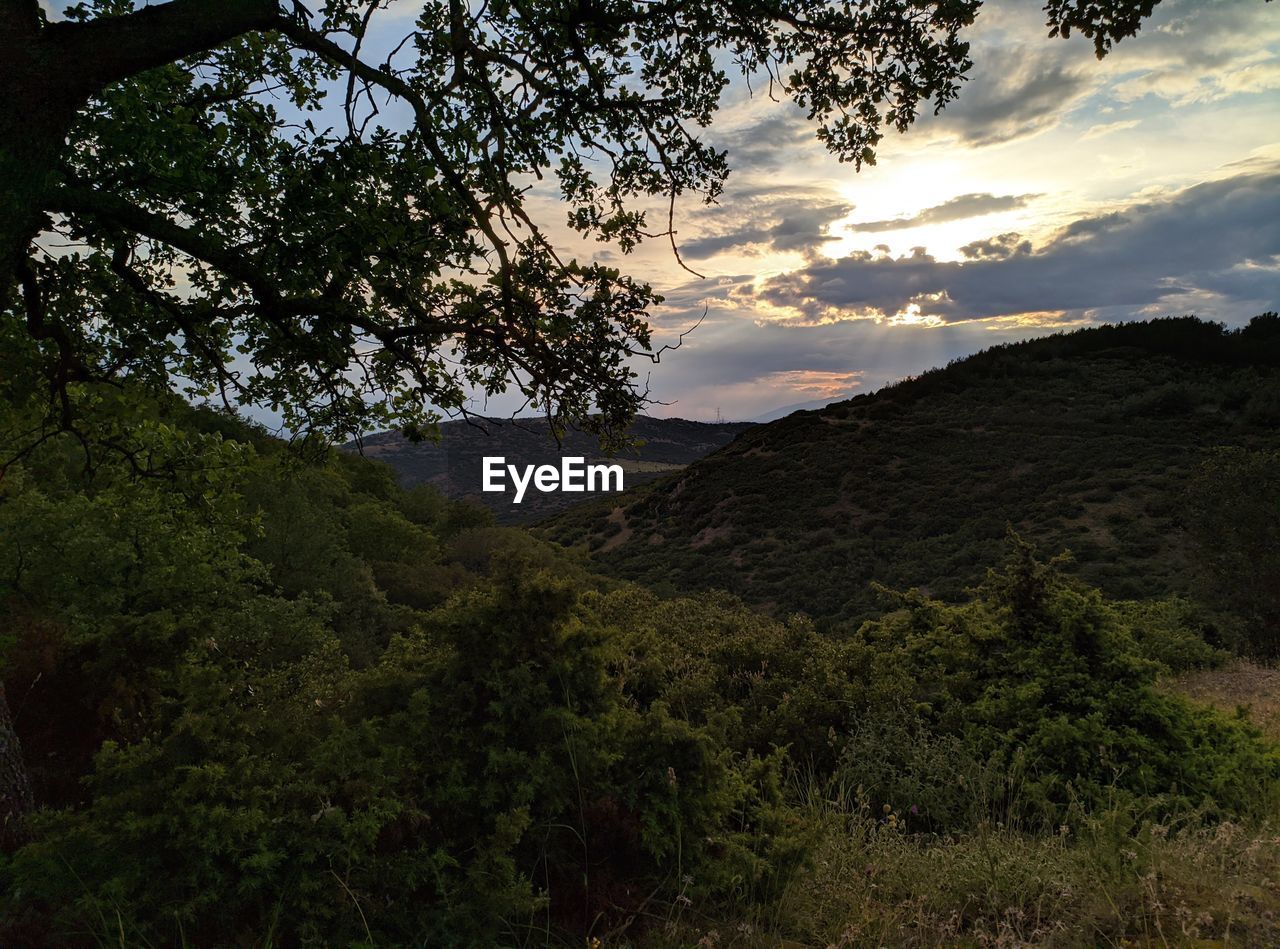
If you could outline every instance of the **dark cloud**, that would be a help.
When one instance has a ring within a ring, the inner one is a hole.
[[[760,295],[770,304],[795,308],[810,320],[854,317],[867,312],[897,313],[913,303],[949,322],[1049,311],[1084,311],[1102,308],[1126,308],[1136,312],[1195,291],[1216,293],[1229,301],[1274,303],[1280,296],[1280,168],[1206,183],[1114,213],[1076,221],[1038,249],[1025,248],[1012,234],[969,245],[972,259],[959,262],[939,261],[920,248],[899,258],[861,254],[812,265],[768,281]],[[737,294],[740,301],[749,303],[745,286]]]
[[[1111,212],[1111,213],[1080,219],[1065,226],[1056,236],[1055,241],[1061,244],[1070,242],[1080,239],[1090,239],[1104,232],[1118,228],[1127,223],[1128,219],[1124,212]]]
[[[1029,254],[1033,250],[1030,241],[1024,240],[1017,232],[1007,232],[987,239],[975,241],[961,247],[960,252],[968,259],[981,260],[1004,259],[1017,254]]]
[[[1071,109],[1090,93],[1098,80],[1083,63],[1066,48],[1055,48],[1046,40],[1038,40],[1034,48],[1023,45],[991,47],[975,52],[975,68],[957,100],[936,116],[925,114],[918,123],[921,128],[956,136],[964,144],[972,146],[995,145],[1042,132],[1056,126]]]
[[[857,223],[850,225],[852,230],[863,232],[882,232],[976,217],[1023,207],[1031,200],[1041,195],[1035,194],[997,196],[989,193],[971,193],[958,196],[938,205],[927,208],[913,216],[887,220]]]
[[[735,192],[725,197],[723,205],[698,216],[702,235],[681,244],[681,253],[689,259],[703,259],[729,249],[756,246],[766,250],[810,252],[833,237],[827,233],[829,225],[850,213],[853,207],[829,193],[790,189],[757,189]]]
[[[735,172],[748,174],[754,171],[768,172],[782,170],[793,164],[797,153],[806,145],[816,142],[816,127],[807,117],[804,111],[789,101],[770,109],[763,118],[751,125],[713,135],[713,145],[727,150],[729,161]]]

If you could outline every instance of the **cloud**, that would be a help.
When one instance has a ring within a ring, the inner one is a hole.
[[[938,115],[923,114],[917,125],[932,137],[957,138],[961,145],[976,147],[997,145],[1042,133],[1059,125],[1065,115],[1082,102],[1096,87],[1099,78],[1094,61],[1085,61],[1068,44],[1047,40],[1040,34],[1013,38],[1004,34],[989,39],[977,38],[973,54],[975,65],[957,100]]]
[[[862,232],[875,232],[890,231],[975,217],[1021,208],[1040,194],[1032,194],[999,196],[988,193],[971,193],[958,196],[938,205],[924,209],[915,216],[886,220],[849,224],[851,230]]]
[[[860,384],[861,379],[866,373],[862,370],[839,371],[801,370],[788,370],[767,373],[752,381],[774,386],[793,392],[808,396],[835,399],[847,393]]]
[[[1202,0],[1164,0],[1134,38],[1123,41],[1100,63],[1091,54],[1091,45],[1078,36],[1069,41],[1048,38],[1042,13],[1033,5],[1015,4],[1006,0],[988,0],[971,37],[974,67],[957,100],[936,116],[924,114],[916,125],[931,138],[951,138],[963,146],[992,146],[1030,137],[1057,127],[1072,113],[1109,99],[1126,104],[1151,95],[1176,107],[1215,102],[1235,96],[1270,92],[1280,87],[1280,19],[1268,4],[1254,0],[1209,3]],[[1096,123],[1083,136],[1093,138],[1132,126]]]
[[[1110,92],[1118,101],[1130,102],[1150,95],[1178,106],[1217,102],[1234,95],[1264,92],[1280,88],[1280,58],[1275,47],[1280,40],[1280,18],[1262,2],[1207,3],[1181,0],[1164,4],[1154,26],[1138,35],[1140,42],[1132,43],[1124,62],[1125,70]]]
[[[980,350],[999,340],[1023,339],[1044,333],[1043,326],[1008,323],[997,335],[984,323],[959,323],[924,330],[867,321],[807,326],[757,325],[743,319],[702,326],[688,337],[688,348],[669,355],[654,374],[656,396],[671,404],[652,410],[662,414],[693,418],[714,418],[718,408],[729,418],[752,418],[782,406],[811,407],[850,396],[854,392],[874,390],[885,384]]]
[[[1088,140],[1105,136],[1117,132],[1137,127],[1141,124],[1141,119],[1117,121],[1104,124],[1094,124],[1081,135],[1081,140]]]
[[[774,172],[786,169],[794,164],[797,153],[816,144],[816,127],[807,117],[805,112],[789,101],[777,104],[769,100],[755,99],[754,110],[763,110],[763,117],[731,129],[720,131],[712,136],[712,144],[716,147],[726,149],[736,172],[747,174],[754,172]]]
[[[1246,60],[1199,74],[1180,68],[1155,69],[1116,84],[1111,93],[1121,102],[1132,102],[1150,94],[1170,101],[1176,106],[1219,102],[1232,96],[1262,93],[1280,88],[1280,58],[1270,57],[1265,60],[1250,62]]]
[[[859,253],[837,260],[818,263],[733,292],[740,305],[754,305],[781,322],[815,324],[917,313],[944,322],[1012,318],[1027,314],[1058,314],[1062,319],[1097,310],[1147,312],[1192,293],[1211,293],[1236,305],[1274,306],[1280,295],[1280,166],[1265,172],[1206,182],[1116,211],[1074,221],[1034,250],[1012,233],[967,245],[966,261],[939,261],[923,247],[896,258]]]
[[[1017,232],[1008,232],[986,239],[975,241],[961,247],[960,251],[966,258],[979,260],[988,259],[1005,259],[1016,254],[1029,254],[1032,250],[1031,242],[1023,239]]]
[[[700,235],[681,244],[681,253],[689,259],[703,259],[727,250],[753,247],[778,252],[796,251],[807,254],[823,243],[835,239],[828,231],[831,224],[847,215],[853,207],[830,192],[790,188],[769,188],[733,192],[720,207],[701,213],[698,218]]]

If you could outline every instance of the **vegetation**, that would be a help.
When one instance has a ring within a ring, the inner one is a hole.
[[[1112,597],[1130,599],[1176,594],[1212,603],[1218,610],[1200,620],[1212,637],[1269,655],[1280,641],[1276,618],[1275,550],[1280,513],[1275,504],[1275,401],[1280,390],[1280,319],[1269,313],[1236,332],[1188,317],[1089,329],[991,349],[894,386],[750,430],[721,451],[677,474],[616,499],[575,509],[545,525],[548,538],[597,550],[621,527],[626,537],[598,552],[599,568],[673,593],[720,587],[780,615],[803,610],[827,627],[850,630],[879,611],[876,583],[899,589],[918,587],[957,603],[999,556],[1007,524],[1049,551],[1071,550],[1076,574]]]
[[[965,39],[981,1],[421,3],[415,27],[394,50],[372,50],[373,1],[86,0],[53,24],[36,0],[0,2],[0,943],[6,946],[635,944],[744,942],[1279,941],[1276,820],[1280,748],[1248,719],[1188,701],[1168,680],[1220,665],[1223,645],[1274,654],[1274,505],[1255,493],[1274,484],[1279,322],[1273,313],[1234,333],[1189,319],[1099,330],[991,352],[874,395],[746,433],[715,457],[611,510],[558,522],[555,546],[423,486],[401,490],[390,468],[334,451],[325,440],[395,423],[417,438],[474,392],[518,391],[559,432],[573,422],[614,443],[646,398],[629,360],[649,355],[652,289],[607,266],[561,260],[525,207],[526,183],[546,177],[559,186],[573,229],[628,251],[653,236],[673,240],[676,199],[718,196],[728,163],[700,139],[734,70],[789,92],[839,158],[871,163],[883,133],[953,99],[970,65]],[[1100,55],[1137,30],[1155,2],[1052,0],[1044,7],[1051,35],[1085,34]],[[236,403],[278,409],[297,435],[287,446],[238,419]],[[1041,558],[1005,525],[1080,555],[1078,577]],[[597,574],[578,542],[622,573],[661,581],[649,589]],[[651,200],[664,203],[665,229],[644,216]],[[345,89],[333,128],[322,103]],[[403,122],[378,124],[389,99]],[[1173,531],[1185,510],[1193,543]]]
[[[1280,793],[1280,750],[1242,719],[1191,704],[1158,685],[1156,676],[1218,663],[1177,602],[1114,605],[1017,541],[968,602],[953,606],[916,593],[897,595],[888,612],[843,638],[823,634],[807,618],[770,619],[725,594],[673,599],[595,576],[579,558],[421,488],[401,491],[386,466],[316,448],[309,459],[225,417],[171,404],[130,425],[132,455],[165,477],[142,477],[123,459],[87,473],[73,443],[49,442],[8,473],[0,513],[0,595],[9,608],[4,676],[39,806],[22,845],[0,863],[5,944],[150,943],[519,944],[598,937],[640,943],[695,941],[740,925],[762,940],[974,939],[1013,934],[1097,939],[1195,930],[1206,938],[1266,933],[1280,896],[1264,884],[1277,860],[1268,824]],[[1231,885],[1195,887],[1193,876],[1214,861]]]
[[[1234,620],[1236,635],[1253,653],[1274,658],[1280,654],[1280,449],[1250,451],[1234,445],[1214,451],[1198,468],[1188,490],[1188,528],[1200,563],[1204,565],[1201,593],[1229,623]],[[1265,401],[1277,394],[1263,390],[1257,395],[1262,420],[1276,426],[1280,417]]]

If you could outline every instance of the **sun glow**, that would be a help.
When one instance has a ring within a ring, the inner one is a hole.
[[[930,327],[943,325],[945,321],[937,315],[924,313],[920,303],[910,303],[902,310],[894,314],[888,318],[888,324],[896,326],[926,326]]]

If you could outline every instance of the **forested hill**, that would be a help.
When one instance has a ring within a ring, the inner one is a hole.
[[[558,463],[561,456],[582,456],[592,463],[618,464],[623,467],[628,488],[671,474],[725,445],[752,425],[745,422],[705,423],[676,418],[664,419],[639,416],[632,422],[628,433],[638,443],[610,457],[603,456],[596,437],[575,431],[568,432],[558,449],[544,419],[479,419],[443,422],[441,441],[413,443],[396,431],[367,436],[359,446],[352,442],[342,447],[392,465],[406,488],[427,482],[453,499],[470,499],[486,505],[501,523],[532,523],[583,501],[584,494],[528,491],[519,505],[512,504],[512,494],[482,493],[481,486],[483,457],[500,456],[519,466]]]
[[[875,612],[873,581],[901,589],[917,585],[942,598],[960,597],[997,555],[1009,524],[1048,553],[1071,550],[1078,575],[1118,597],[1142,597],[1194,586],[1184,521],[1188,485],[1209,446],[1277,447],[1280,437],[1280,320],[1270,313],[1237,332],[1188,317],[1089,329],[992,349],[882,390],[757,427],[717,453],[679,473],[616,499],[578,508],[549,522],[545,533],[566,545],[587,544],[602,567],[617,575],[683,591],[719,587],[779,613],[802,611],[825,620],[852,622]]]

